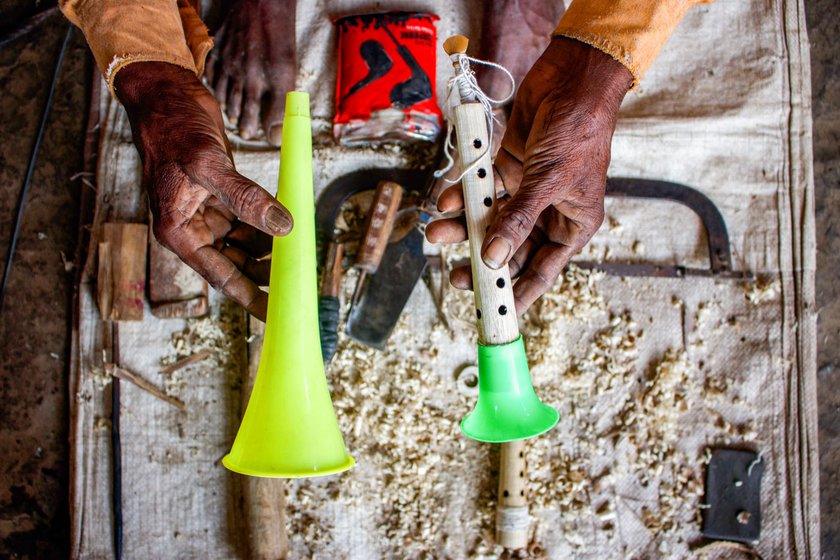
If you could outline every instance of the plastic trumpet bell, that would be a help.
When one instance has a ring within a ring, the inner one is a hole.
[[[523,342],[521,336],[516,340],[507,344],[491,346],[479,345],[478,351],[479,377],[479,396],[475,408],[461,421],[461,430],[466,436],[479,441],[499,443],[534,437],[548,431],[558,422],[559,416],[557,410],[541,402],[533,389]]]
[[[347,452],[339,429],[326,380],[319,339],[312,161],[312,143],[308,93],[291,91],[287,96],[283,128],[278,197],[293,215],[294,227],[290,234],[273,240],[267,319],[258,373],[241,425],[230,452],[223,460],[224,467],[239,473],[254,476],[287,478],[320,476],[341,472],[352,467],[355,461]]]

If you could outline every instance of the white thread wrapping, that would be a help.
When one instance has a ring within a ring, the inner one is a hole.
[[[440,178],[454,166],[452,136],[454,128],[453,107],[468,102],[477,102],[482,104],[487,118],[488,136],[491,140],[477,159],[454,180],[446,182],[456,183],[462,180],[465,175],[478,165],[480,160],[491,148],[493,127],[496,120],[492,113],[494,106],[502,105],[512,98],[515,90],[515,81],[511,73],[504,67],[495,63],[470,57],[461,53],[457,53],[450,56],[456,69],[454,75],[447,81],[447,93],[444,105],[443,112],[448,124],[444,152],[448,165],[434,173],[435,178]],[[470,67],[470,62],[501,70],[509,78],[511,86],[509,92],[504,98],[494,99],[486,95],[480,87],[473,71]],[[452,93],[457,90],[459,99],[452,99]]]
[[[497,531],[512,532],[517,532],[528,531],[530,526],[530,516],[527,506],[501,506],[497,508],[496,523],[496,527]]]

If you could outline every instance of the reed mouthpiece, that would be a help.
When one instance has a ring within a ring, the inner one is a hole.
[[[470,40],[465,35],[455,35],[446,39],[443,44],[443,48],[450,57],[454,54],[465,54]]]

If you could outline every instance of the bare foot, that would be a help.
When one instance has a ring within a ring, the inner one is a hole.
[[[207,64],[206,77],[230,122],[237,126],[243,139],[249,140],[258,138],[261,126],[266,139],[275,146],[280,144],[286,93],[294,88],[296,72],[295,19],[296,0],[234,0],[215,38],[216,45]]]
[[[484,59],[500,64],[511,72],[518,86],[549,44],[551,33],[558,23],[564,11],[564,3],[559,0],[500,0],[486,3],[484,23],[480,56]],[[478,74],[482,88],[491,98],[503,98],[509,91],[509,79],[497,70],[479,68]]]

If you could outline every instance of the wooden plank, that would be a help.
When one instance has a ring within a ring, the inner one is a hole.
[[[218,371],[230,363],[245,363],[245,340],[225,348],[225,358],[202,364],[200,370],[177,372],[191,378],[188,385],[165,387],[188,405],[184,413],[127,383],[122,386],[121,420],[123,491],[123,558],[136,558],[162,554],[180,557],[225,558],[244,557],[246,545],[240,477],[223,469],[219,460],[232,441],[239,421],[239,372],[230,379]],[[132,252],[143,256],[132,263],[145,280],[145,261],[148,244],[147,228],[139,223],[148,217],[146,198],[139,179],[140,165],[136,150],[131,144],[124,112],[110,95],[101,96],[101,139],[96,178],[96,201],[92,219],[86,221],[81,238],[88,247],[81,273],[74,328],[70,410],[71,432],[71,558],[114,558],[111,468],[111,390],[103,364],[111,360],[113,347],[106,336],[108,323],[98,313],[95,281],[108,275],[98,273],[99,242],[106,242],[108,271],[116,270],[112,239],[106,239],[104,222],[132,222],[144,232],[132,232]],[[125,367],[159,384],[157,371],[173,334],[186,328],[182,320],[161,322],[148,312],[141,320],[121,324],[119,346]],[[138,285],[132,296],[142,305],[145,288]],[[219,302],[210,297],[209,307],[219,314]],[[231,328],[241,333],[244,326]],[[112,277],[109,288],[118,280]]]
[[[111,310],[99,309],[107,320],[135,321],[143,319],[146,272],[146,248],[148,225],[133,223],[104,223],[102,241],[99,246],[101,254],[104,246],[110,249],[110,274],[104,271],[104,277],[98,279],[99,288],[97,293],[106,294],[110,291],[111,297]],[[102,274],[103,264],[98,268]],[[103,303],[107,302],[107,298],[103,297]],[[106,286],[110,281],[110,287]]]

